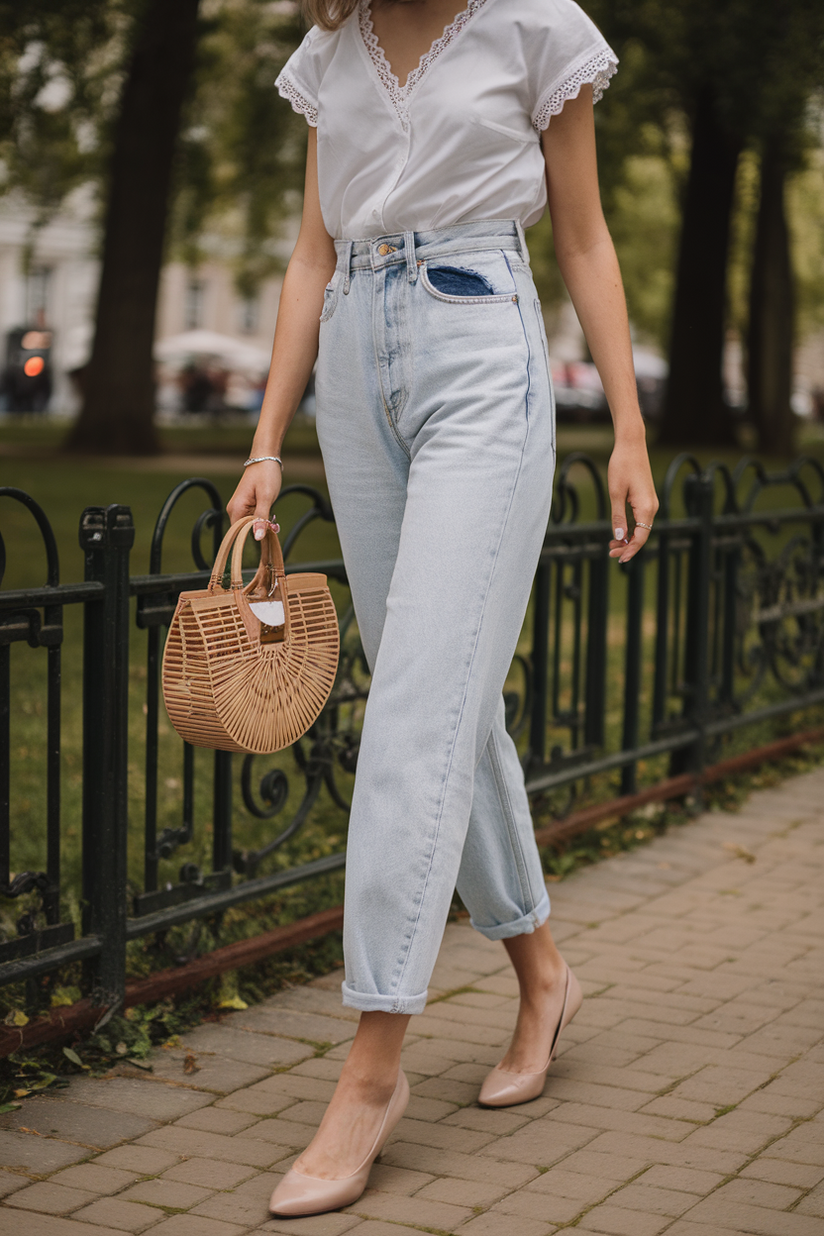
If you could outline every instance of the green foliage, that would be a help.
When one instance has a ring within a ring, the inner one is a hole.
[[[24,5],[0,3],[0,156],[3,166],[3,189],[20,189],[35,209],[35,227],[44,225],[73,189],[101,174],[99,126],[108,109],[105,102],[111,93],[111,78],[122,41],[123,6],[107,0],[35,0]]]
[[[303,30],[297,15],[285,15],[263,0],[227,0],[217,6],[200,42],[195,86],[181,133],[172,222],[172,252],[193,265],[203,258],[205,236],[220,242],[222,255],[233,258],[239,292],[250,297],[262,279],[279,267],[274,243],[284,219],[298,208],[305,160],[307,122],[279,97],[273,83],[282,66],[302,37]]]
[[[171,232],[172,250],[189,262],[198,262],[205,232],[217,232],[222,243],[236,258],[239,288],[248,294],[276,266],[272,242],[285,215],[292,211],[302,178],[306,125],[277,94],[273,82],[280,68],[303,34],[296,14],[284,14],[265,0],[220,0],[201,16],[196,79],[179,139]],[[104,199],[111,133],[118,109],[123,72],[142,10],[142,0],[35,0],[23,6],[0,2],[0,156],[3,174],[1,189],[21,191],[35,210],[34,228],[44,225],[76,187],[91,184]]]

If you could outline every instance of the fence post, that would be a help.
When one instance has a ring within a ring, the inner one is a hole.
[[[83,715],[83,931],[100,936],[103,949],[90,970],[95,1001],[114,1010],[124,998],[125,984],[128,795],[129,558],[135,535],[131,511],[127,506],[88,507],[81,516],[79,538],[85,557],[85,579],[103,584],[101,599],[86,603],[84,621]]]
[[[714,485],[711,477],[695,474],[685,479],[685,499],[689,516],[700,519],[700,524],[693,536],[689,553],[687,611],[684,657],[684,716],[700,732],[697,740],[681,754],[675,771],[700,772],[706,764],[706,737],[704,731],[710,707],[710,626]]]
[[[622,750],[631,750],[638,745],[640,706],[641,668],[643,652],[644,574],[645,561],[644,552],[640,551],[627,565],[627,605]],[[637,767],[634,762],[624,766],[621,776],[621,795],[632,794],[637,791]]]
[[[550,598],[552,562],[542,557],[537,568],[534,585],[533,631],[532,639],[531,660],[533,687],[529,735],[529,766],[542,767],[546,760],[548,704]]]

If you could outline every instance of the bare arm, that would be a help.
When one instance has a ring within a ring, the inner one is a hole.
[[[652,525],[658,506],[645,443],[645,430],[638,403],[627,312],[618,262],[600,205],[591,86],[584,86],[577,99],[568,101],[543,134],[542,143],[545,158],[548,194],[557,261],[603,384],[614,423],[615,443],[609,464],[608,478],[613,530],[623,533],[610,542],[610,555],[627,562],[648,539],[648,529],[638,526],[627,544],[626,504],[631,507],[634,519]]]
[[[298,238],[284,278],[279,307],[270,368],[258,425],[249,456],[280,455],[283,440],[306,387],[317,355],[320,319],[324,289],[334,270],[336,258],[334,244],[323,224],[319,202],[317,168],[317,132],[310,127],[302,219]],[[247,467],[227,507],[232,522],[252,513],[266,520],[281,488],[281,468],[276,462],[263,462]],[[263,527],[255,526],[256,539],[263,537]]]

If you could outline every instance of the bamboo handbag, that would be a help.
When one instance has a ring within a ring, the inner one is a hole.
[[[261,563],[251,583],[244,590],[241,572],[243,546],[256,517],[251,516],[235,522],[224,537],[214,565],[208,589],[181,593],[168,633],[163,656],[162,679],[164,702],[175,730],[190,744],[222,750],[262,754],[276,751],[292,744],[308,730],[323,708],[335,680],[339,650],[339,632],[335,608],[324,575],[311,573],[286,575],[279,540],[269,525],[261,542]],[[233,541],[229,589],[221,586]]]

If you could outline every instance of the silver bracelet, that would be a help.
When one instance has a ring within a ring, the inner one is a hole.
[[[280,466],[282,472],[284,467],[281,457],[275,456],[264,456],[262,457],[251,457],[246,460],[243,466],[248,467],[249,465],[261,462],[270,461],[277,462]]]

